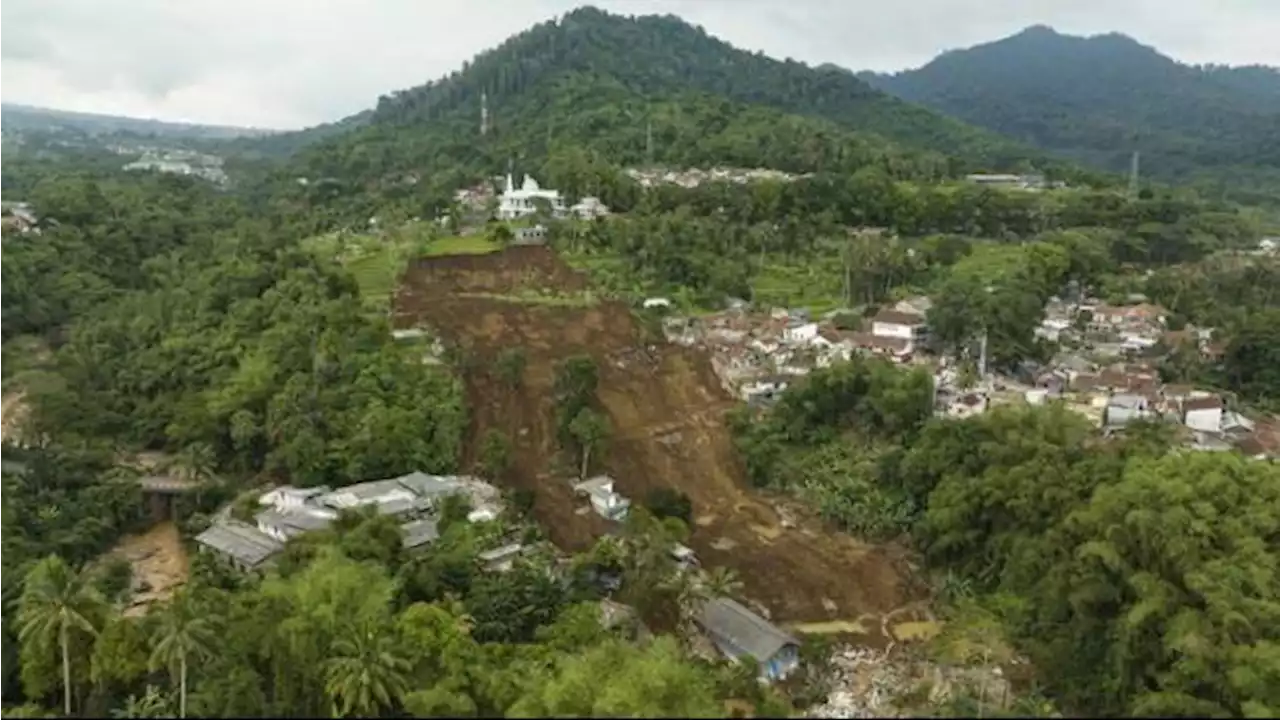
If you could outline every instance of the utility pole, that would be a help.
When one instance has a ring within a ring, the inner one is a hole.
[[[647,120],[646,135],[646,159],[648,166],[652,167],[654,162],[653,158],[654,154],[652,128],[652,121],[651,118]]]
[[[1136,150],[1132,153],[1130,167],[1129,186],[1128,190],[1131,197],[1136,198],[1139,192],[1140,152]]]

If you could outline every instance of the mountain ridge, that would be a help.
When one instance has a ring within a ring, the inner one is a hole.
[[[1280,166],[1280,70],[1259,65],[1235,67],[1187,65],[1119,32],[1082,37],[1063,34],[1044,26],[1033,26],[1008,37],[968,48],[945,52],[919,68],[892,74],[858,73],[859,78],[898,97],[1054,153],[1110,171],[1124,171],[1134,150],[1142,153],[1143,167],[1161,179],[1184,180],[1206,175],[1228,176],[1235,173],[1251,177]]]

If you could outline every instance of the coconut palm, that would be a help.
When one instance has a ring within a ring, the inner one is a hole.
[[[216,637],[215,630],[210,619],[202,614],[187,591],[182,591],[171,600],[162,617],[161,624],[150,659],[152,669],[167,668],[178,676],[179,688],[179,717],[186,718],[188,676],[189,662],[194,659],[209,657]]]
[[[154,686],[148,685],[144,696],[131,695],[126,701],[124,706],[111,712],[111,716],[115,718],[159,718],[170,717],[172,712],[170,704],[170,699]]]
[[[47,648],[56,642],[61,655],[65,714],[69,716],[72,711],[70,642],[74,633],[97,635],[95,624],[106,603],[91,582],[87,574],[73,569],[61,557],[50,555],[38,563],[27,573],[19,608],[19,638],[22,643],[36,642]]]
[[[183,448],[170,464],[172,471],[180,479],[194,483],[200,483],[213,478],[216,465],[216,455],[214,449],[206,443],[194,443]]]
[[[334,642],[332,650],[333,657],[325,663],[325,686],[337,714],[344,717],[353,713],[359,716],[373,717],[379,709],[392,706],[408,690],[408,677],[413,665],[398,653],[393,637],[379,631],[369,623],[358,627],[352,627],[345,635]]]
[[[721,566],[717,566],[709,570],[703,579],[704,593],[709,597],[732,597],[738,595],[743,590],[743,583],[733,569]]]

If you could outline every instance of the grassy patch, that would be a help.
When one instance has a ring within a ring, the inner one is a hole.
[[[779,260],[767,262],[752,283],[756,303],[771,306],[795,308],[804,307],[815,313],[823,313],[843,306],[842,268],[839,258],[819,255],[804,263]]]
[[[498,251],[500,247],[483,235],[471,235],[467,236],[453,236],[436,239],[427,243],[423,253],[426,256],[463,255],[468,254],[485,254]]]

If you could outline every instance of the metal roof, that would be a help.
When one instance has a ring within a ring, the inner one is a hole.
[[[293,530],[300,532],[305,532],[325,529],[333,522],[333,518],[313,512],[294,512],[269,509],[256,515],[255,520],[261,524],[276,527],[286,531]]]
[[[427,518],[407,523],[401,526],[403,532],[402,545],[406,548],[414,548],[434,541],[439,537],[438,522],[435,518]]]
[[[228,555],[250,567],[257,566],[283,548],[282,544],[253,527],[235,520],[226,520],[213,525],[195,538],[196,542]]]
[[[729,598],[716,598],[705,603],[699,618],[699,624],[716,640],[727,643],[762,662],[766,662],[773,657],[787,644],[799,644],[795,637],[773,625],[741,604]]]

